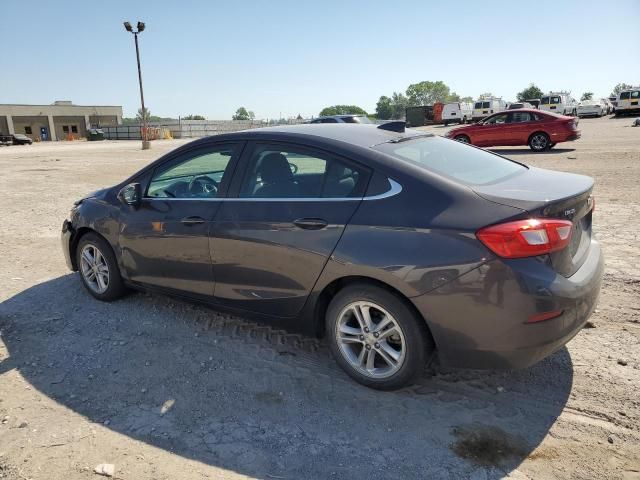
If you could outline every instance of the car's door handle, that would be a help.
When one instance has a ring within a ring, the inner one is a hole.
[[[188,226],[191,225],[195,225],[205,223],[205,219],[201,217],[197,216],[188,216],[190,217],[186,217],[181,220],[181,223]]]
[[[325,228],[328,224],[328,222],[322,219],[318,218],[301,218],[293,221],[294,225],[300,228],[310,230],[317,230]]]

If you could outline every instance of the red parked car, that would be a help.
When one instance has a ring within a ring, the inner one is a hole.
[[[447,133],[446,137],[481,147],[528,145],[533,151],[540,152],[550,149],[558,143],[579,139],[578,119],[549,112],[543,112],[533,109],[515,109],[494,114],[485,118],[477,123],[452,129]]]

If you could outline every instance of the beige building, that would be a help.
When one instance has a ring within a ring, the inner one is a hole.
[[[0,104],[0,134],[7,134],[22,133],[35,140],[63,140],[72,136],[77,138],[87,136],[87,129],[110,126],[116,126],[122,124],[122,106],[85,106],[75,105],[70,101],[57,101],[53,104],[46,105]]]

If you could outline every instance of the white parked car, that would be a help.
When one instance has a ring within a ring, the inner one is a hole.
[[[541,97],[539,108],[540,110],[547,111],[563,115],[574,116],[577,114],[577,103],[573,97],[572,98],[568,92],[550,92],[549,94]]]
[[[616,115],[622,115],[636,113],[640,112],[640,87],[634,87],[634,88],[622,91],[618,94],[616,102]]]
[[[444,105],[442,113],[442,119],[445,126],[451,123],[456,123],[465,124],[472,119],[473,104],[466,102],[455,102],[453,103],[448,103]]]
[[[506,110],[507,105],[505,101],[500,98],[492,97],[490,98],[480,98],[474,103],[472,115],[472,119],[474,122],[482,119],[494,113],[497,113]]]
[[[605,103],[601,100],[586,100],[579,103],[576,109],[577,116],[581,118],[588,116],[600,117],[607,114],[607,107]]]

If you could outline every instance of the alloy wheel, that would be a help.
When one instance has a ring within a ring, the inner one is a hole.
[[[80,259],[81,265],[81,272],[86,283],[90,289],[99,294],[103,293],[108,289],[109,283],[109,268],[106,260],[104,256],[96,246],[92,244],[86,244],[82,250]]]
[[[370,378],[387,378],[398,372],[404,363],[407,348],[404,334],[399,324],[393,316],[381,306],[368,301],[360,301],[351,303],[343,308],[336,323],[336,338],[340,352],[353,369]]]
[[[546,136],[541,134],[538,134],[531,138],[531,144],[534,150],[539,151],[544,150],[547,146],[548,141]]]

